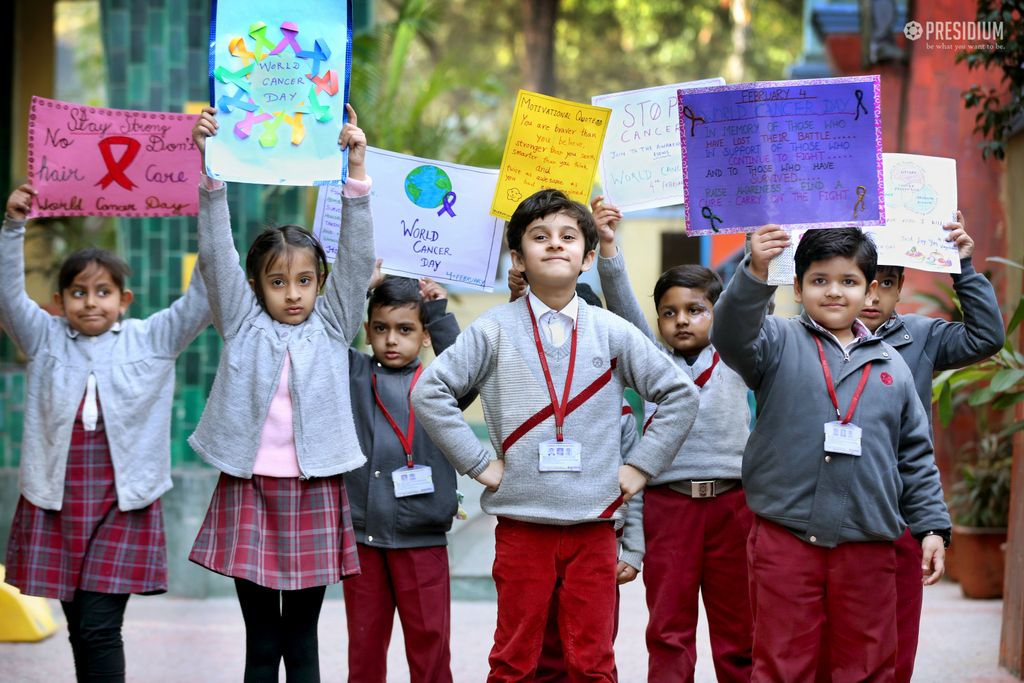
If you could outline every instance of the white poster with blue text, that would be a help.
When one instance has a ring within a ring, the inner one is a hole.
[[[612,112],[599,162],[599,169],[605,201],[626,212],[684,203],[684,187],[681,163],[678,100],[678,90],[725,85],[723,77],[596,96],[592,98],[592,105],[610,108]]]
[[[288,185],[343,184],[347,170],[347,153],[340,152],[337,142],[341,130],[347,119],[345,104],[348,98],[351,66],[352,18],[351,0],[341,0],[309,6],[277,0],[214,0],[211,11],[209,77],[211,106],[217,107],[218,134],[208,141],[206,151],[207,175],[227,181]]]
[[[499,257],[504,222],[490,215],[491,202],[498,179],[498,171],[424,159],[369,147],[366,156],[367,173],[372,179],[371,202],[377,257],[383,259],[382,272],[416,279],[425,276],[438,282],[459,285],[487,292],[492,291]],[[320,187],[313,229],[332,261],[336,253],[341,223],[341,187]]]

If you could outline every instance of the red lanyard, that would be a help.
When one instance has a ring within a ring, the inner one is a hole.
[[[571,349],[568,369],[563,396],[560,406],[555,390],[552,378],[543,348],[536,318],[528,298],[527,305],[530,313],[536,345],[538,350],[541,364],[549,390],[556,424],[556,438],[560,443],[563,439],[563,432],[562,428],[568,401],[574,368],[577,345],[577,333],[576,324],[573,325],[571,341]]]
[[[719,354],[715,351],[713,357],[713,361],[710,367],[703,372],[694,380],[694,384],[699,388],[702,388],[710,378],[715,367],[719,361]]]
[[[402,445],[407,458],[407,466],[411,469],[414,465],[412,458],[412,444],[414,435],[415,421],[415,417],[411,401],[411,393],[423,369],[422,363],[417,369],[413,377],[409,392],[409,422],[407,434],[403,434],[396,422],[381,401],[377,392],[377,377],[375,373],[372,376],[373,386],[376,403],[381,410],[398,437]]]
[[[827,386],[831,400],[837,412],[837,417],[841,417],[834,386],[827,360],[824,353],[823,347],[819,339],[815,335],[815,341],[818,347],[822,366]],[[869,362],[864,368],[858,385],[845,418],[841,420],[842,424],[848,424],[853,415],[862,392],[867,381],[872,363]]]

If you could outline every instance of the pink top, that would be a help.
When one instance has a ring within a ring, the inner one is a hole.
[[[279,385],[273,397],[263,425],[259,446],[253,468],[253,474],[281,478],[302,476],[297,459],[297,454],[294,437],[293,411],[289,385],[290,354],[286,352]]]

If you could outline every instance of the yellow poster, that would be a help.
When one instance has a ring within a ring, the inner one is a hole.
[[[586,204],[589,200],[610,115],[611,109],[575,103],[521,90],[518,94],[490,214],[507,221],[522,200],[539,190],[547,188],[559,189],[572,199]]]

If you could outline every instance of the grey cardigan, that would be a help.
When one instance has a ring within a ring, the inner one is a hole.
[[[72,329],[64,318],[50,315],[26,296],[24,278],[24,221],[5,220],[0,236],[0,325],[29,359],[20,478],[20,493],[33,504],[43,509],[60,510],[63,502],[66,466],[77,410],[85,392],[89,374],[94,373],[115,475],[115,485],[119,509],[126,511],[147,507],[172,487],[170,472],[170,425],[177,357],[211,321],[203,279],[195,271],[188,291],[168,308],[141,320],[129,319],[116,324],[110,331],[98,336],[85,336]]]
[[[711,338],[723,361],[736,371],[755,392],[758,404],[757,420],[744,451],[742,477],[749,507],[756,514],[782,525],[807,542],[828,548],[844,542],[894,540],[909,526],[914,535],[951,528],[933,455],[930,425],[916,392],[910,368],[895,350],[875,335],[842,349],[832,336],[820,331],[806,314],[790,319],[766,315],[765,308],[775,289],[750,275],[747,256],[716,305]],[[830,367],[840,408],[845,415],[865,365],[873,366],[851,422],[862,428],[862,457],[824,452],[823,424],[836,419],[823,374],[815,337],[820,339]]]
[[[369,197],[343,198],[343,213],[337,260],[309,317],[289,334],[261,308],[242,270],[232,237],[225,186],[214,190],[199,187],[199,267],[207,283],[214,325],[225,340],[215,380],[199,425],[188,442],[207,463],[232,476],[250,478],[267,412],[280,379],[286,352],[290,354],[289,384],[294,416],[294,435],[299,467],[303,477],[327,477],[360,467],[367,460],[361,452],[352,416],[348,384],[349,358],[346,349],[360,328],[366,291],[376,262]]]

